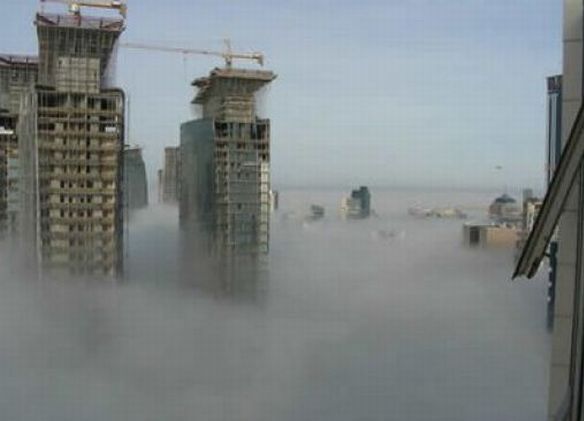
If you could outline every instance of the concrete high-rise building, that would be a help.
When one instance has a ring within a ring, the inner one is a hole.
[[[549,397],[549,418],[554,419],[562,410],[562,406],[565,402],[567,393],[580,393],[578,400],[582,400],[581,391],[571,390],[570,381],[582,377],[572,371],[581,364],[582,347],[574,348],[573,331],[582,320],[582,315],[575,318],[574,297],[577,289],[582,282],[581,276],[577,273],[578,262],[582,257],[582,243],[578,240],[579,214],[583,211],[582,180],[582,166],[576,181],[572,186],[568,195],[568,201],[559,222],[558,235],[557,266],[555,286],[552,348]],[[557,167],[560,158],[558,143],[564,148],[582,102],[584,86],[582,82],[583,42],[584,33],[583,18],[584,9],[582,0],[564,0],[563,63],[563,75],[559,83],[552,87],[554,92],[549,100],[553,106],[550,110],[554,115],[550,120],[549,138],[550,144],[549,181]],[[568,419],[581,420],[582,414],[576,416],[577,407]]]
[[[31,56],[7,55],[0,55],[0,237],[5,234],[6,230],[15,231],[16,227],[16,205],[15,200],[18,196],[16,179],[18,175],[17,171],[18,163],[18,139],[16,131],[21,98],[24,93],[32,88],[37,79],[38,67],[38,58]]]
[[[158,192],[157,190],[158,196],[158,203],[163,203],[163,180],[164,170],[160,168],[157,172],[157,184]]]
[[[180,190],[180,147],[166,147],[164,151],[165,154],[164,159],[164,169],[162,175],[162,202],[169,204],[178,203]]]
[[[276,76],[272,71],[247,70],[230,68],[214,69],[208,76],[195,80],[192,84],[199,89],[193,103],[202,107],[202,118],[184,123],[181,127],[181,157],[182,173],[180,205],[180,218],[183,228],[207,239],[208,248],[220,255],[236,256],[249,255],[256,256],[267,253],[269,248],[270,182],[270,120],[257,117],[256,95],[260,89],[274,80]]]
[[[582,264],[584,257],[584,172],[582,165],[584,154],[584,112],[583,101],[584,89],[583,78],[584,2],[580,0],[564,0],[563,57],[563,70],[560,96],[554,97],[553,101],[561,101],[561,109],[555,112],[555,123],[561,115],[561,123],[549,132],[561,133],[561,160],[552,159],[551,165],[555,165],[553,177],[533,228],[517,265],[514,276],[533,276],[538,270],[557,228],[557,274],[556,278],[549,397],[549,419],[578,421],[584,418],[583,392],[584,376],[584,272]],[[553,147],[557,139],[550,135]],[[553,86],[557,94],[559,86]]]
[[[137,147],[124,149],[124,192],[125,206],[130,210],[135,210],[144,208],[148,206],[148,192],[146,170],[141,148]]]
[[[38,84],[23,99],[18,127],[21,180],[21,225],[27,250],[34,251],[41,273],[52,275],[116,276],[121,272],[123,264],[123,192],[121,187],[123,179],[124,111],[125,97],[123,91],[112,86],[116,44],[124,29],[124,19],[78,15],[58,15],[38,13],[35,21],[39,43]]]

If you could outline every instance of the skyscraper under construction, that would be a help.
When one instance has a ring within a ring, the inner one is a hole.
[[[16,218],[19,200],[18,187],[19,170],[18,151],[18,137],[16,131],[20,106],[20,100],[24,92],[29,90],[36,84],[38,69],[38,60],[36,56],[13,55],[0,55],[0,237],[4,236],[7,232],[16,233],[18,227]]]
[[[115,276],[122,271],[123,203],[122,197],[124,128],[124,93],[112,85],[113,69],[116,45],[125,25],[122,18],[103,18],[76,14],[62,15],[38,13],[35,22],[39,39],[38,84],[22,100],[18,131],[21,174],[21,221],[23,236],[43,273],[97,276]]]
[[[199,89],[193,102],[202,107],[202,118],[184,123],[181,127],[181,179],[180,216],[181,224],[187,232],[205,239],[210,250],[219,256],[255,256],[266,254],[269,248],[270,180],[270,120],[257,117],[256,94],[260,89],[274,80],[276,75],[270,71],[236,69],[228,66],[215,69],[206,77],[196,79],[192,85]]]

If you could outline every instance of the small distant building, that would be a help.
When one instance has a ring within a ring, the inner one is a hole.
[[[124,195],[126,207],[130,210],[135,210],[147,207],[148,203],[148,191],[146,174],[146,170],[141,148],[129,148],[124,151]]]
[[[325,214],[325,208],[321,206],[312,204],[310,207],[310,210],[309,214],[305,219],[308,221],[315,221],[324,218]]]
[[[495,199],[489,208],[489,218],[497,223],[506,224],[513,224],[521,222],[522,218],[522,209],[512,197],[506,194],[503,194]]]
[[[341,214],[348,219],[361,219],[368,218],[371,213],[371,196],[368,188],[362,185],[360,188],[351,192],[351,196],[344,198],[341,204]]]
[[[463,234],[464,244],[469,247],[500,248],[511,248],[516,247],[520,231],[517,227],[510,225],[487,224],[475,223],[468,223],[463,225]]]

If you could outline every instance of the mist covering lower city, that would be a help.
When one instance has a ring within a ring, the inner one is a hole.
[[[316,2],[218,1],[2,0],[0,12],[9,18],[0,28],[0,420],[36,420],[383,421],[576,420],[581,410],[581,333],[584,290],[580,285],[582,206],[580,169],[584,150],[584,114],[573,105],[582,99],[582,49],[561,48],[583,40],[584,1],[490,1]]]
[[[181,274],[176,209],[156,204],[134,216],[129,252],[129,279],[118,285],[69,282],[44,283],[3,272],[0,294],[0,388],[0,406],[6,419],[109,419],[142,420],[201,418],[208,420],[386,419],[443,420],[536,419],[545,409],[548,347],[545,330],[545,284],[542,278],[530,283],[509,283],[513,260],[507,251],[482,251],[463,249],[459,220],[415,220],[403,212],[403,204],[460,202],[476,213],[489,194],[391,190],[373,191],[373,204],[380,216],[368,221],[342,221],[334,214],[316,223],[305,223],[300,217],[314,198],[333,208],[341,191],[284,191],[280,210],[274,217],[270,262],[264,278],[235,290],[214,284],[214,274],[198,270]],[[395,238],[381,239],[376,235],[381,230],[396,232]],[[281,216],[293,211],[299,218]]]

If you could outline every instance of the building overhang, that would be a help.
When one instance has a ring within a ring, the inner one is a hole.
[[[222,81],[230,79],[245,82],[254,83],[257,89],[262,86],[271,82],[278,76],[272,71],[250,69],[228,68],[214,68],[208,76],[195,79],[191,85],[199,89],[192,103],[195,104],[201,104],[205,103],[215,87]]]

